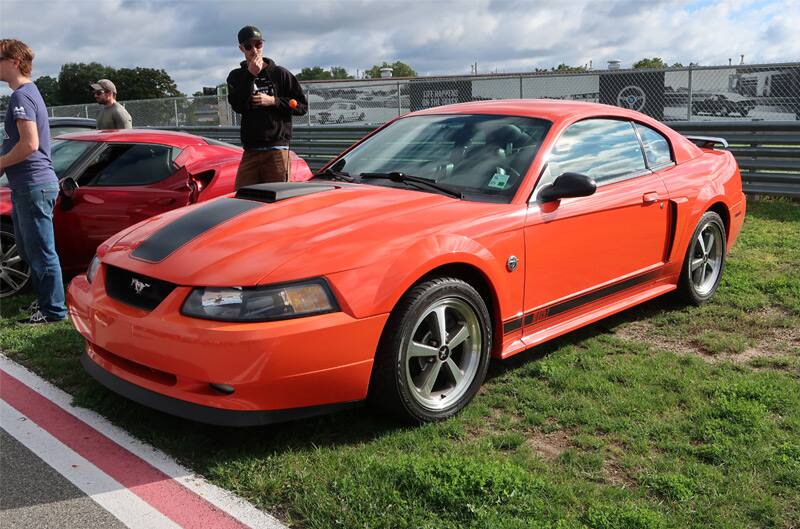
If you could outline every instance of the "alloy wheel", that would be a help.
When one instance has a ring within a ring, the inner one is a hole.
[[[482,343],[482,332],[475,310],[466,302],[458,298],[449,297],[440,300],[427,308],[415,323],[411,337],[406,347],[405,362],[405,375],[412,397],[422,407],[432,410],[442,410],[454,404],[468,391],[477,373],[481,359]]]

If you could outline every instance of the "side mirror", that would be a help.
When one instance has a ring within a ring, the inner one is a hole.
[[[542,187],[537,198],[541,202],[552,202],[564,198],[588,196],[594,194],[596,190],[596,184],[593,179],[583,174],[567,172],[560,175],[551,183]]]
[[[70,198],[74,196],[75,192],[79,187],[79,186],[75,179],[71,177],[67,177],[60,181],[60,189],[64,196]]]

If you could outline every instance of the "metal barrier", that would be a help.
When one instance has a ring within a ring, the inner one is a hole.
[[[759,122],[729,121],[708,122],[683,121],[669,123],[670,127],[684,134],[715,136],[725,138],[740,167],[745,193],[800,196],[800,122],[785,121]],[[298,155],[304,158],[312,169],[318,169],[335,156],[375,129],[375,125],[363,126],[295,126],[292,148]],[[239,129],[231,127],[183,127],[175,129],[232,143],[239,144]]]

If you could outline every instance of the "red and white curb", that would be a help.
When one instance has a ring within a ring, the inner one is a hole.
[[[71,406],[71,396],[0,354],[0,427],[17,440],[131,529],[287,529],[279,521],[240,498],[211,484],[177,463],[165,454],[138,440],[92,411]]]

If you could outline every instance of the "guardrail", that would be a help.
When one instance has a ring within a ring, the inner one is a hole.
[[[685,134],[715,136],[725,138],[740,167],[745,192],[749,194],[767,194],[800,197],[800,121],[723,121],[709,122],[681,121],[669,123],[670,127]],[[375,129],[376,125],[359,126],[295,126],[292,148],[298,155],[304,158],[312,169],[318,168],[361,138]],[[239,144],[239,129],[230,127],[183,127],[177,130]]]

